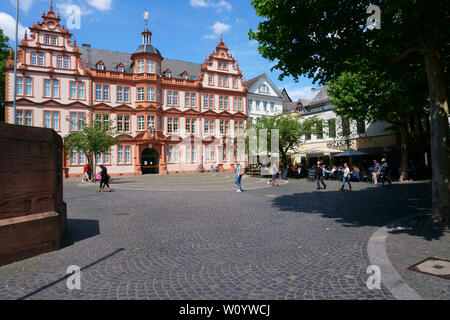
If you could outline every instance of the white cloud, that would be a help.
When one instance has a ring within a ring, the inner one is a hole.
[[[103,11],[110,10],[112,6],[112,0],[87,0],[88,4],[101,11]]]
[[[28,12],[32,5],[34,1],[35,0],[20,0],[19,3],[19,8],[24,11],[27,12]],[[11,4],[16,8],[16,0],[10,0]]]
[[[16,21],[15,18],[4,12],[0,12],[0,29],[2,29],[4,34],[9,37],[10,41],[15,41],[15,25]],[[23,26],[19,23],[18,30],[18,35],[19,41],[23,39],[25,30],[29,29]],[[28,35],[30,34],[28,30]]]
[[[228,31],[231,27],[232,26],[218,21],[216,21],[213,26],[209,27],[213,30],[213,34],[209,34],[204,36],[205,39],[214,39],[218,37],[221,33]]]
[[[190,0],[190,5],[194,7],[198,7],[203,8],[209,7],[216,8],[219,12],[223,10],[224,9],[230,11],[234,8],[232,6],[228,1],[222,0],[217,1],[209,0]]]
[[[291,89],[286,89],[289,95],[293,101],[297,101],[301,98],[306,99],[312,99],[317,95],[318,91],[315,91],[311,90],[315,87],[309,86],[305,86],[307,87],[303,87]]]

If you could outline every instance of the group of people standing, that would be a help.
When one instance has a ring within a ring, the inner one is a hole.
[[[327,186],[324,181],[326,174],[331,172],[326,171],[326,166],[319,160],[316,167],[315,172],[315,177],[317,184],[317,190],[321,190],[321,186],[322,184],[324,190]],[[343,182],[342,186],[339,190],[343,191],[346,183],[348,183],[350,191],[352,188],[350,180],[351,175],[350,174],[350,169],[347,163],[344,164],[343,175]]]
[[[105,186],[106,188],[107,186],[107,191],[111,193],[111,189],[109,184],[110,176],[108,175],[106,167],[102,165],[100,165],[100,171],[97,175],[97,180],[101,181],[100,182],[100,186],[98,192],[102,192]],[[87,164],[84,166],[83,173],[83,177],[81,181],[84,182],[88,182],[92,181],[92,170],[91,165]]]

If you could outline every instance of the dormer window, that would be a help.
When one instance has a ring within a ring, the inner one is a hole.
[[[97,65],[97,70],[105,70],[105,68],[103,62],[99,62]]]
[[[183,79],[188,80],[188,73],[185,71],[181,74]]]
[[[171,78],[171,72],[169,71],[170,72],[165,72],[165,77],[170,78]]]
[[[125,69],[122,63],[118,64],[116,68],[117,68],[117,72],[125,72]]]

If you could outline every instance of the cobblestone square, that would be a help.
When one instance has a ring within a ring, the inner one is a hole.
[[[315,183],[292,179],[282,181],[279,187],[270,187],[265,179],[246,176],[243,181],[244,192],[237,194],[233,173],[129,177],[113,178],[111,185],[113,192],[96,193],[97,185],[82,182],[78,179],[65,180],[64,196],[68,209],[68,227],[63,246],[60,250],[0,267],[0,299],[290,299],[394,299],[383,283],[380,290],[369,290],[366,285],[368,275],[366,271],[370,264],[367,250],[368,240],[377,229],[396,219],[426,212],[431,204],[431,188],[429,183],[395,184],[389,187],[377,187],[363,182],[353,183],[353,191],[339,191],[340,183],[327,180],[328,189],[317,191]],[[422,298],[450,298],[448,280],[436,279],[428,280],[441,287],[438,295],[418,285]],[[69,290],[66,285],[67,277],[66,270],[71,264],[81,267],[81,290]],[[403,252],[389,239],[388,243],[397,268],[402,259],[411,260],[405,268],[423,256],[417,253]],[[413,288],[417,277],[423,278],[428,276],[401,269],[402,276],[410,278],[408,282]],[[416,239],[419,235],[402,235],[402,241],[408,236]]]

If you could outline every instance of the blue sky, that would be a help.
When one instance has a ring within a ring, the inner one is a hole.
[[[68,25],[66,10],[69,5],[77,5],[81,10],[81,29],[70,29],[77,40],[77,44],[87,43],[96,48],[132,52],[141,42],[141,32],[144,27],[143,13],[146,9],[150,13],[149,28],[153,33],[152,44],[158,48],[164,57],[200,63],[204,61],[205,56],[214,50],[222,31],[224,40],[233,55],[238,61],[245,78],[249,79],[265,72],[279,88],[286,88],[292,99],[313,97],[315,93],[310,90],[313,86],[311,79],[303,78],[297,83],[291,78],[286,78],[282,81],[278,80],[279,72],[269,70],[275,64],[262,58],[257,49],[258,45],[256,41],[249,41],[248,34],[250,28],[256,29],[260,19],[251,6],[251,0],[153,0],[149,1],[137,0],[53,0],[54,12],[59,11],[64,25]],[[20,24],[19,39],[23,37],[24,28],[28,27],[40,20],[43,10],[49,10],[51,0],[21,0],[19,19]],[[10,38],[10,45],[14,46],[15,0],[2,0],[0,11],[0,27]]]

